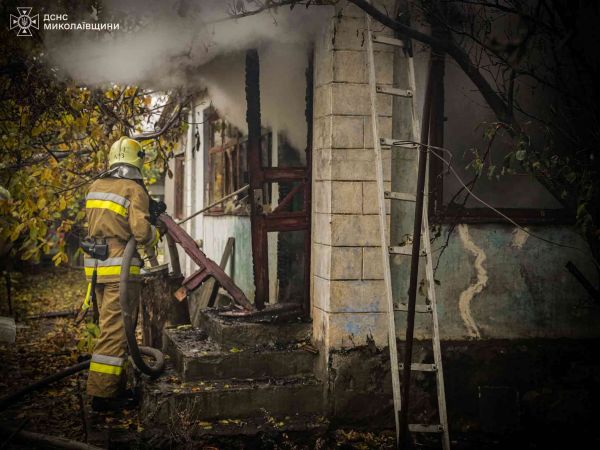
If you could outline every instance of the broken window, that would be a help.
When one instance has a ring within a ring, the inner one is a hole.
[[[431,125],[432,136],[437,136],[431,144],[445,148],[434,152],[439,156],[430,157],[430,214],[438,222],[458,220],[462,222],[479,222],[506,221],[496,213],[478,200],[465,189],[465,185],[482,200],[520,223],[535,223],[562,222],[569,220],[569,216],[559,201],[544,188],[531,174],[519,169],[518,164],[511,164],[511,170],[506,171],[507,156],[514,155],[514,145],[507,133],[490,133],[491,127],[497,120],[473,84],[457,66],[445,63],[444,79],[438,82],[444,87],[440,99],[433,99],[432,115],[435,108],[440,108],[442,112]],[[451,162],[456,175],[448,168],[447,161]]]
[[[205,117],[205,141],[207,145],[207,204],[211,204],[232,193],[248,184],[247,151],[247,142],[239,130],[219,117],[215,110],[209,110]],[[232,201],[214,207],[208,214],[247,214],[246,208],[233,198]]]

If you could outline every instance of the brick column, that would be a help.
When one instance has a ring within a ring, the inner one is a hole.
[[[327,349],[344,348],[365,344],[371,336],[377,345],[384,346],[387,342],[387,326],[384,303],[385,299],[379,244],[378,209],[375,180],[375,173],[365,47],[366,25],[364,13],[352,5],[336,8],[342,14],[332,17],[328,28],[315,47],[314,137],[313,178],[313,255],[312,312],[315,341]],[[376,45],[376,63],[378,83],[391,85],[393,76],[393,49]],[[379,98],[380,128],[382,136],[391,137],[391,123],[392,99],[383,95]],[[384,176],[388,190],[390,177],[390,150],[384,152]]]

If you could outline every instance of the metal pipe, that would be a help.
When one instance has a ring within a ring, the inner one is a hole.
[[[414,331],[419,261],[420,255],[421,233],[423,215],[424,193],[427,170],[427,146],[419,145],[419,152],[418,173],[414,225],[412,239],[412,247],[410,277],[410,281],[408,293],[408,306],[404,361],[402,385],[401,405],[399,423],[399,445],[401,449],[406,448],[408,437],[408,413]],[[422,144],[428,142],[431,104],[430,98],[432,89],[432,77],[429,75],[425,97],[420,140]]]
[[[225,196],[219,200],[214,202],[211,204],[200,210],[185,218],[178,221],[177,224],[180,225],[184,223],[202,213],[205,212],[222,203],[226,200],[239,194],[245,191],[249,188],[249,185],[246,185],[241,188]]]

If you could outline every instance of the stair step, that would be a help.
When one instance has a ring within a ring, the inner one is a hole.
[[[295,413],[283,416],[260,415],[255,417],[240,419],[198,420],[187,425],[186,434],[195,439],[205,437],[252,436],[262,433],[271,432],[275,433],[294,432],[308,432],[313,436],[317,436],[326,433],[329,427],[330,422],[325,416],[316,414],[302,414]],[[160,433],[165,433],[161,430],[156,430]]]
[[[407,244],[409,245],[399,246],[390,246],[389,249],[389,253],[392,254],[398,254],[408,256],[412,256],[412,244]],[[419,256],[423,257],[427,255],[424,250],[421,250]]]
[[[208,337],[203,331],[195,329],[166,329],[164,335],[165,350],[183,382],[202,380],[237,379],[259,379],[300,376],[312,374],[317,357],[312,347],[303,342],[294,344],[233,347],[225,347],[221,346]]]
[[[415,312],[418,313],[430,313],[432,312],[432,308],[429,304],[427,305],[415,305]],[[399,311],[406,312],[408,311],[408,305],[404,303],[400,303],[395,309],[395,311]]]
[[[377,84],[376,87],[376,92],[380,93],[407,98],[413,98],[413,92],[408,89],[402,89],[385,86]]]
[[[373,34],[373,42],[383,44],[385,44],[402,48],[406,47],[405,46],[404,42],[401,40],[386,36],[383,35]]]
[[[400,140],[387,138],[380,138],[380,145],[386,147],[395,147],[409,149],[416,150],[418,149],[418,145]]]
[[[211,308],[199,312],[199,328],[205,331],[212,340],[224,348],[259,345],[273,345],[298,342],[307,340],[311,336],[312,325],[299,317],[290,319],[289,317],[283,322],[276,321],[276,316],[266,315],[250,320],[220,316],[218,310]]]
[[[283,416],[295,414],[315,414],[320,415],[324,413],[324,384],[313,377],[281,378],[269,380],[227,380],[216,382],[182,382],[171,369],[158,379],[145,383],[143,387],[141,409],[141,416],[145,423],[169,424],[176,418],[185,415],[187,421],[207,421],[229,419],[238,419],[263,416]]]
[[[429,425],[421,424],[409,424],[409,429],[411,432],[422,433],[442,433],[443,431],[443,426],[438,424]]]
[[[436,364],[414,363],[411,364],[411,371],[432,372],[436,372],[437,368]],[[399,363],[399,368],[401,371],[404,367],[404,363]]]
[[[384,197],[387,199],[401,200],[413,202],[416,202],[416,198],[415,194],[399,192],[387,191],[384,192]]]

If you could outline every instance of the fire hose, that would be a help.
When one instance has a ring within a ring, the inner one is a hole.
[[[119,288],[119,299],[127,342],[131,358],[136,368],[141,372],[152,377],[157,377],[163,372],[165,363],[163,353],[157,349],[144,346],[138,346],[135,334],[135,319],[132,312],[135,308],[132,302],[138,299],[130,299],[128,295],[129,276],[131,263],[132,259],[136,252],[136,242],[134,237],[131,237],[126,245],[122,259]],[[142,356],[142,354],[152,357],[155,361],[153,365],[147,365]]]

